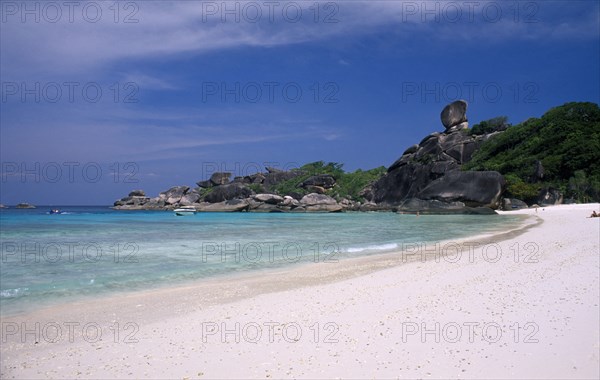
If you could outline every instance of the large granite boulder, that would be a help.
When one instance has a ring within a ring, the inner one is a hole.
[[[132,196],[146,196],[145,192],[142,190],[133,190],[127,195]]]
[[[400,204],[411,198],[415,198],[417,194],[436,178],[431,169],[433,164],[423,164],[416,162],[409,162],[388,172],[372,185],[372,190],[368,193],[364,195],[366,200],[379,204],[385,204],[391,206]]]
[[[141,196],[127,196],[116,202],[115,201],[115,205],[128,205],[139,206],[143,205],[149,201],[150,199],[149,197]]]
[[[518,199],[514,198],[504,198],[502,201],[502,209],[505,211],[509,211],[523,209],[527,209],[528,205],[524,202]]]
[[[448,173],[427,185],[423,190],[418,193],[417,198],[425,200],[437,200],[447,202],[452,202],[459,201],[470,207],[483,207],[498,208],[502,194],[506,185],[504,178],[500,173],[493,171],[460,171],[456,170]]]
[[[256,184],[261,184],[264,182],[265,178],[265,176],[261,173],[256,173],[245,177],[247,182],[249,183]]]
[[[417,145],[411,147],[405,151],[403,155],[390,166],[387,171],[390,172],[401,166],[411,163],[426,164],[438,162],[443,162],[445,167],[452,166],[456,169],[461,165],[470,161],[474,153],[481,145],[485,141],[489,138],[487,135],[481,136],[472,136],[465,130],[460,130],[447,133],[432,133],[425,138]]]
[[[343,210],[343,206],[339,205],[335,199],[326,195],[314,193],[311,193],[304,196],[300,201],[300,206],[297,208],[292,211],[322,212],[338,212]]]
[[[229,183],[232,173],[228,172],[216,172],[211,175],[211,176],[209,180],[214,186],[224,185]]]
[[[451,128],[459,125],[467,121],[466,113],[467,109],[467,102],[463,100],[458,100],[452,103],[451,103],[445,107],[442,111],[440,116],[442,123],[447,130]]]
[[[263,174],[264,178],[262,182],[266,189],[270,189],[281,182],[295,178],[302,173],[299,171],[294,170],[292,171],[278,171],[270,172]]]
[[[191,192],[181,197],[179,204],[179,205],[184,206],[188,206],[198,202],[200,200],[201,196],[196,192]]]
[[[282,206],[293,208],[299,206],[300,204],[299,200],[296,199],[288,195],[287,195],[283,197],[283,201],[281,203]]]
[[[323,205],[328,204],[332,205],[333,204],[337,204],[337,201],[333,198],[329,196],[321,194],[313,193],[311,193],[306,195],[300,200],[300,204],[305,206],[310,205],[316,205],[321,204]]]
[[[314,175],[308,178],[299,185],[304,188],[311,186],[316,186],[321,187],[325,189],[329,189],[333,187],[336,182],[335,178],[331,175],[327,174],[322,174],[318,175]]]
[[[248,211],[257,212],[282,212],[288,209],[287,207],[281,207],[277,205],[268,203],[260,202],[254,200],[250,200],[249,202],[249,206]]]
[[[345,208],[337,203],[333,205],[329,204],[322,204],[316,205],[304,206],[305,211],[308,212],[340,212]]]
[[[212,189],[204,198],[205,201],[211,203],[216,203],[234,199],[248,198],[253,194],[252,190],[243,184],[239,183],[229,183],[231,184],[216,186],[212,188]]]
[[[182,197],[190,190],[190,186],[176,186],[171,188],[166,191],[159,194],[160,199],[165,201],[165,203],[171,205],[179,203]]]
[[[160,197],[156,197],[154,198],[150,198],[147,203],[143,204],[143,209],[156,210],[162,210],[166,208],[166,204],[165,201],[160,199]]]
[[[278,204],[284,201],[284,198],[278,195],[274,194],[267,194],[261,193],[263,194],[258,194],[254,196],[253,195],[253,199],[259,202],[262,202],[274,205]]]
[[[247,210],[249,205],[247,201],[243,199],[233,199],[227,201],[212,203],[205,202],[195,206],[196,210],[202,212],[238,212]]]

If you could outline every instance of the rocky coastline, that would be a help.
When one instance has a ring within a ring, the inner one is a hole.
[[[313,212],[372,211],[390,211],[406,213],[441,214],[457,213],[464,214],[494,214],[496,209],[510,210],[528,207],[525,203],[517,199],[502,198],[506,188],[506,181],[500,173],[493,171],[463,171],[461,166],[470,161],[477,149],[488,139],[503,132],[509,126],[503,125],[481,134],[470,133],[466,114],[467,102],[460,100],[446,106],[439,116],[446,131],[432,133],[424,138],[421,142],[410,147],[389,167],[384,175],[364,188],[354,197],[330,196],[338,184],[334,176],[324,173],[312,173],[305,179],[297,184],[297,190],[282,193],[277,190],[277,185],[301,176],[306,177],[307,173],[300,169],[285,171],[267,167],[266,171],[231,179],[232,173],[224,172],[213,173],[209,179],[198,181],[195,188],[186,185],[173,187],[160,193],[157,197],[148,197],[143,190],[135,190],[115,202],[113,208],[120,210],[171,210],[184,206],[191,206],[200,212]],[[540,200],[546,204],[557,204],[562,202],[562,194],[547,190]]]

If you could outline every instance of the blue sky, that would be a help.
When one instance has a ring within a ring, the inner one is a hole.
[[[404,150],[431,132],[444,130],[438,117],[445,104],[460,98],[468,100],[470,124],[504,114],[515,124],[569,101],[599,102],[600,81],[599,6],[597,1],[550,1],[472,2],[452,1],[226,2],[177,1],[75,2],[70,9],[61,2],[0,2],[0,72],[2,92],[0,119],[1,203],[14,204],[24,201],[36,204],[110,204],[133,189],[143,188],[151,197],[173,185],[192,185],[220,169],[248,175],[267,165],[287,169],[318,160],[342,162],[346,170],[390,165]]]

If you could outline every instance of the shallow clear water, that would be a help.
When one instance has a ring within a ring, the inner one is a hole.
[[[475,215],[420,216],[389,213],[347,213],[325,214],[263,213],[203,213],[178,218],[172,212],[116,211],[103,207],[60,207],[65,213],[58,215],[48,215],[49,208],[39,207],[31,210],[4,209],[0,211],[1,260],[0,265],[0,307],[3,314],[26,311],[50,304],[117,292],[141,290],[183,283],[204,278],[252,270],[260,270],[303,263],[368,255],[396,250],[404,244],[444,241],[503,230],[521,220],[521,216]]]

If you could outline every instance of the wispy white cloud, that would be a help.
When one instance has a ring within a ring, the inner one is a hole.
[[[122,83],[135,83],[139,88],[143,88],[145,90],[177,90],[181,88],[177,83],[177,79],[163,79],[156,76],[153,76],[136,71],[137,72],[124,73]]]
[[[2,78],[16,79],[48,74],[85,72],[102,69],[122,60],[174,57],[245,46],[258,46],[267,47],[320,41],[388,30],[400,35],[415,36],[414,32],[439,40],[452,40],[457,42],[482,41],[490,42],[511,39],[537,39],[597,37],[598,23],[598,4],[591,5],[587,2],[532,2],[537,8],[515,10],[516,3],[482,1],[472,8],[461,2],[359,1],[320,3],[317,14],[313,2],[280,2],[272,11],[264,5],[260,7],[261,16],[257,18],[255,10],[247,4],[264,4],[260,2],[249,2],[150,1],[146,2],[127,2],[132,6],[120,10],[118,17],[109,7],[114,3],[92,2],[103,6],[102,17],[97,23],[88,22],[91,16],[82,17],[83,2],[74,14],[74,22],[69,22],[66,8],[58,23],[46,22],[43,16],[39,22],[21,22],[20,13],[5,15],[0,39],[2,52]],[[132,73],[158,88],[168,89],[170,85],[161,78],[151,78],[139,73]],[[587,12],[576,12],[572,8],[586,6]],[[502,14],[498,19],[494,13],[499,3]],[[234,10],[232,15],[223,9],[225,3]],[[301,5],[301,17],[295,23],[295,15]],[[126,16],[136,23],[124,23]]]
[[[249,123],[244,114],[251,111],[240,108],[225,117],[214,114],[207,118],[195,108],[170,108],[161,110],[161,118],[155,118],[155,111],[110,105],[108,109],[101,105],[89,105],[85,107],[72,107],[62,105],[53,107],[51,114],[44,112],[25,121],[12,122],[3,124],[0,144],[3,160],[56,162],[79,161],[141,161],[171,159],[197,156],[202,148],[215,147],[230,149],[238,145],[258,144],[266,142],[283,142],[308,143],[318,141],[330,141],[341,136],[340,130],[326,125],[323,121],[307,119],[289,119],[272,108],[261,110],[261,116]],[[112,113],[108,120],[104,116],[106,112]],[[22,136],[36,136],[29,141]],[[60,115],[60,117],[48,117],[51,115]]]

